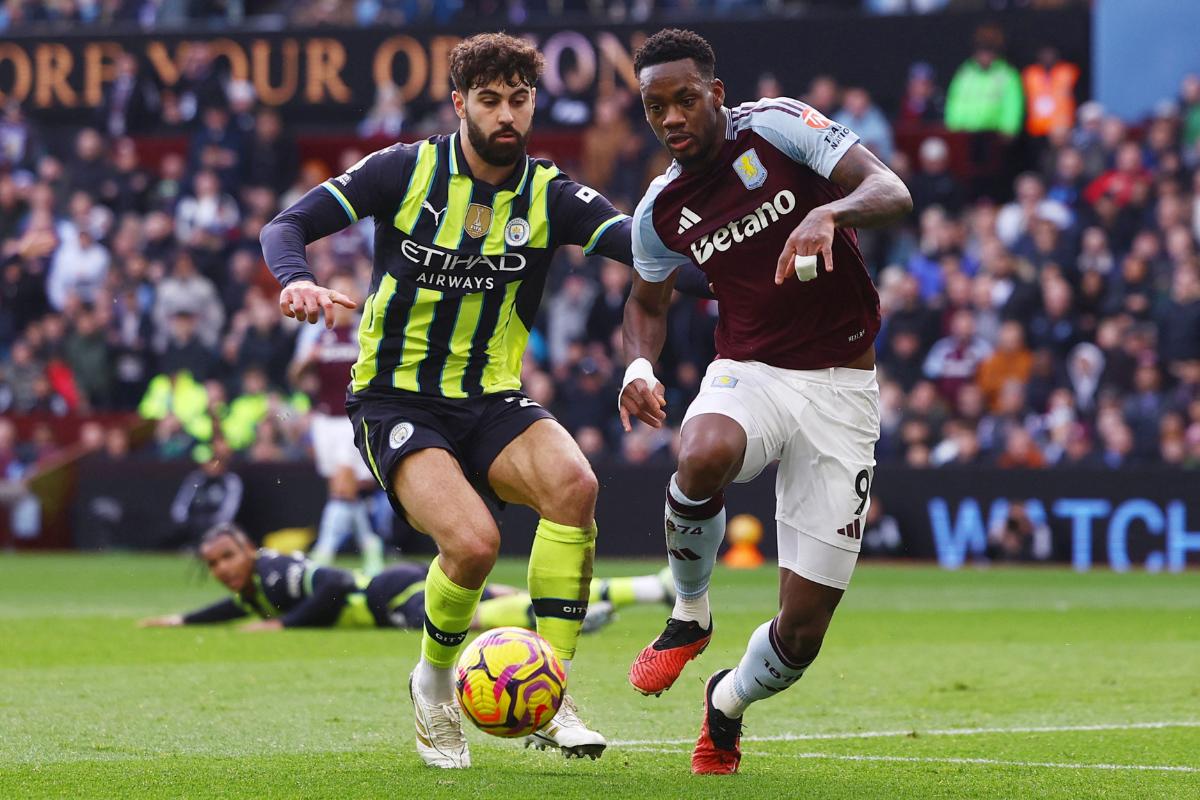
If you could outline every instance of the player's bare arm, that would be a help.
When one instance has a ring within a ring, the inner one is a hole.
[[[284,316],[313,324],[319,321],[324,314],[326,329],[332,329],[334,324],[334,306],[339,305],[351,310],[357,308],[357,303],[340,291],[320,286],[309,280],[298,280],[290,283],[281,291],[279,302],[280,310]]]
[[[662,283],[650,283],[634,273],[630,296],[625,306],[622,333],[626,360],[631,372],[635,371],[635,364],[641,360],[643,364],[652,364],[661,353],[665,341],[667,328],[667,314],[678,272],[676,270]],[[664,409],[666,404],[664,387],[651,375],[635,377],[624,386],[619,399],[620,418],[625,432],[632,431],[631,419],[636,418],[653,428],[661,428],[666,418]]]
[[[260,632],[277,631],[285,629],[282,621],[278,619],[265,619],[263,620],[256,620],[245,624],[240,627],[241,632]]]
[[[866,227],[885,226],[896,221],[912,211],[912,198],[903,181],[866,148],[856,144],[837,164],[830,176],[832,181],[850,192],[837,201],[813,209],[792,232],[778,260],[775,281],[777,285],[796,273],[796,257],[821,255],[826,272],[833,269],[832,249],[835,229],[839,227]]]

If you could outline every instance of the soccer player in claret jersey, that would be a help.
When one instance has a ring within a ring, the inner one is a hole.
[[[383,543],[371,525],[366,501],[359,497],[360,486],[375,486],[372,472],[356,450],[353,428],[345,413],[345,393],[352,367],[359,355],[357,331],[360,320],[354,311],[339,305],[332,309],[334,319],[331,328],[306,327],[297,338],[295,354],[288,374],[294,385],[305,385],[309,380],[314,396],[311,436],[317,471],[327,480],[328,498],[319,523],[317,541],[309,556],[316,564],[331,564],[349,532],[355,533],[363,563],[363,573],[372,577],[383,570]],[[330,288],[348,296],[354,292],[352,279],[338,274],[330,282]]]
[[[375,219],[375,269],[359,330],[360,354],[353,368],[347,406],[360,452],[399,513],[435,540],[439,553],[426,578],[424,633],[420,660],[410,679],[418,752],[427,764],[447,768],[469,767],[470,757],[453,689],[452,669],[499,548],[499,530],[480,492],[534,508],[540,515],[529,560],[528,583],[539,631],[569,668],[587,606],[595,543],[596,476],[572,438],[550,413],[519,391],[521,363],[554,249],[567,243],[630,264],[630,220],[591,188],[570,181],[553,163],[526,155],[542,56],[525,41],[502,34],[480,34],[457,44],[450,56],[454,106],[461,123],[456,133],[380,150],[313,190],[267,225],[261,236],[268,265],[284,287],[279,301],[283,314],[314,323],[335,304],[354,305],[343,293],[317,285],[305,259],[304,245],[370,215]],[[580,722],[569,696],[546,732],[566,755],[597,757],[607,741]]]
[[[670,687],[686,664],[707,646],[713,631],[707,587],[724,530],[723,488],[733,481],[749,481],[778,459],[776,486],[780,584],[780,612],[754,632],[739,665],[712,675],[706,685],[703,723],[691,764],[695,773],[732,773],[739,767],[741,718],[748,705],[792,686],[813,661],[857,560],[862,518],[867,514],[879,420],[873,342],[880,325],[879,301],[857,245],[854,227],[887,224],[911,211],[911,198],[903,183],[858,142],[856,135],[803,103],[774,97],[728,109],[710,45],[691,31],[663,30],[648,39],[634,58],[647,120],[675,160],[651,185],[634,215],[634,281],[624,318],[623,335],[628,367],[618,404],[627,431],[633,417],[655,427],[663,424],[665,397],[651,369],[666,336],[666,314],[677,269],[692,260],[708,275],[721,308],[716,337],[717,355],[684,419],[678,467],[668,486],[665,525],[669,561],[678,596],[664,632],[638,655],[628,676],[635,689],[655,695]]]

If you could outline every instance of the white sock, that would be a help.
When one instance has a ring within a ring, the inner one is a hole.
[[[729,718],[740,718],[751,703],[770,697],[788,688],[803,675],[809,664],[799,665],[792,662],[782,651],[775,630],[777,618],[758,626],[750,638],[747,648],[737,668],[725,675],[715,688],[713,694],[713,705]]]
[[[695,621],[702,627],[706,629],[711,626],[711,612],[707,591],[703,594],[692,598],[685,598],[681,595],[677,596],[670,617],[686,621]]]
[[[318,530],[318,539],[309,556],[311,560],[319,564],[331,563],[354,524],[354,510],[351,502],[338,498],[330,498],[324,507]]]
[[[366,503],[358,500],[354,505],[353,516],[357,542],[363,559],[363,571],[369,578],[376,575],[383,570],[383,543],[381,538],[376,534],[371,526]]]
[[[662,603],[666,597],[666,591],[662,581],[657,575],[646,575],[631,577],[631,583],[636,603]]]
[[[453,670],[449,668],[443,668],[432,665],[423,656],[419,661],[415,674],[415,681],[419,692],[426,700],[440,704],[450,704],[454,702],[454,693]]]
[[[672,475],[668,488],[664,522],[669,563],[677,594],[671,617],[678,619],[694,621],[706,628],[712,624],[708,596],[708,588],[716,556],[725,533],[725,512],[722,492],[711,498],[695,499],[687,497],[678,486],[677,475]]]

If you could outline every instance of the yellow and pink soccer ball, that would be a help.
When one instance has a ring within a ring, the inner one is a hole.
[[[483,632],[463,649],[456,666],[456,691],[462,713],[483,732],[500,737],[519,737],[533,733],[551,720],[561,706],[566,679],[565,670],[549,644],[535,632],[517,627],[500,627]]]

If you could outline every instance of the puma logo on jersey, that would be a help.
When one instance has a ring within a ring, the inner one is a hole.
[[[716,252],[724,252],[729,250],[731,246],[755,235],[795,210],[797,203],[795,196],[790,190],[785,189],[776,194],[772,200],[765,202],[752,212],[697,240],[691,244],[691,251],[697,265],[703,265]]]
[[[683,207],[678,226],[677,235],[680,235],[701,221],[701,217],[686,207]]]
[[[423,201],[422,207],[432,215],[434,219],[435,225],[440,225],[440,219],[445,213],[447,209],[443,208],[440,212],[435,210],[429,201]]]

